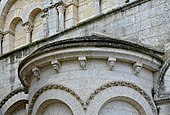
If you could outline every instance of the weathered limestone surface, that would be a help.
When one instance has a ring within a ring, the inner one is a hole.
[[[66,40],[78,37],[90,36],[95,34],[103,36],[131,42],[153,49],[160,52],[164,52],[166,54],[160,53],[159,57],[165,60],[169,54],[170,26],[170,0],[130,0],[127,4],[125,0],[1,0],[0,3],[0,73],[0,114],[2,111],[2,114],[13,112],[17,115],[24,111],[28,112],[32,98],[37,91],[45,85],[54,84],[59,84],[68,87],[81,97],[82,101],[85,102],[90,94],[99,87],[113,81],[124,81],[132,83],[140,87],[149,96],[152,101],[157,101],[160,115],[164,115],[169,114],[167,109],[170,103],[159,103],[160,100],[165,98],[169,100],[170,90],[170,73],[168,69],[161,85],[161,95],[163,95],[160,99],[153,96],[154,95],[152,91],[157,86],[159,69],[161,66],[161,61],[154,58],[153,57],[137,51],[129,51],[127,53],[123,50],[116,50],[116,48],[104,48],[98,49],[95,47],[83,47],[79,49],[69,48],[65,51],[61,49],[50,57],[40,57],[42,62],[48,62],[43,64],[36,62],[29,65],[30,69],[33,69],[32,65],[39,68],[40,80],[36,75],[32,76],[30,73],[27,78],[23,78],[23,81],[31,81],[28,92],[24,89],[15,91],[17,88],[24,87],[19,78],[18,69],[21,62],[33,52],[42,47],[49,44],[63,40]],[[122,112],[126,110],[124,106],[133,109],[128,113],[153,115],[153,113],[151,105],[141,94],[133,89],[129,88],[126,93],[122,92],[127,90],[125,87],[119,86],[121,87],[107,89],[105,94],[101,93],[94,98],[89,105],[89,108],[84,105],[82,106],[73,95],[63,90],[47,90],[46,93],[41,94],[34,105],[41,108],[32,108],[35,115],[37,111],[43,111],[45,115],[48,110],[53,110],[59,103],[68,111],[72,111],[74,115],[85,114],[92,115],[100,113],[102,115],[102,111],[106,111],[107,107],[115,105],[119,107],[107,111],[112,111],[116,109],[122,109]],[[8,106],[14,104],[14,109],[16,105],[14,103],[22,99],[28,104],[18,111],[14,111]],[[124,95],[125,99],[114,99],[108,102],[109,97],[116,98],[116,94],[112,95],[112,91],[117,92],[117,95]],[[108,50],[114,54],[105,56],[104,50]],[[50,97],[50,95],[53,99],[46,103],[45,97]],[[137,107],[126,100],[137,102]],[[40,109],[48,105],[50,107],[46,110],[42,110]],[[15,98],[12,94],[8,97],[8,94],[14,90]],[[51,101],[56,98],[61,101],[53,103],[53,101]],[[134,57],[132,59],[127,61],[126,58],[130,56]],[[123,51],[126,55],[121,56]],[[58,60],[59,56],[59,53],[62,58]],[[149,59],[148,64],[145,59]],[[76,54],[78,49],[80,53]],[[58,94],[62,93],[63,97]],[[138,96],[138,100],[134,98]],[[146,103],[139,102],[141,100]],[[142,64],[137,63],[142,61]],[[37,71],[32,71],[36,74]],[[119,57],[118,60],[115,56]],[[69,52],[72,52],[71,56]],[[141,58],[135,58],[139,56]],[[101,99],[101,101],[95,101]],[[135,110],[132,108],[138,108]],[[51,94],[56,93],[56,95]],[[10,97],[7,101],[6,99]]]

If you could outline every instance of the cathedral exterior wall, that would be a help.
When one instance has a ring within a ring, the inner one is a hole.
[[[76,96],[73,95],[65,90],[57,89],[57,88],[46,90],[38,97],[32,108],[32,114],[38,114],[45,111],[42,108],[48,105],[52,108],[59,105],[57,103],[61,104],[66,111],[72,111],[73,114],[77,115],[81,114],[92,115],[97,114],[102,115],[102,108],[109,107],[110,102],[111,103],[119,105],[121,104],[134,107],[135,109],[127,112],[132,113],[137,110],[136,114],[154,115],[158,113],[162,115],[168,114],[168,103],[159,103],[160,99],[155,98],[152,93],[152,90],[156,88],[159,70],[164,60],[169,56],[169,52],[170,14],[170,2],[166,0],[131,0],[128,2],[125,0],[65,0],[62,1],[58,0],[33,0],[29,1],[19,0],[1,0],[0,5],[0,37],[1,43],[0,47],[1,51],[0,64],[0,100],[1,104],[0,113],[4,114],[12,112],[18,113],[11,108],[20,100],[25,100],[26,96],[28,98],[26,106],[23,106],[27,112],[30,111],[29,108],[35,94],[42,88],[49,85],[57,84],[68,88],[77,94]],[[18,69],[21,62],[43,46],[66,40],[94,35],[101,37],[108,37],[112,39],[127,41],[152,49],[158,55],[159,59],[154,58],[151,56],[137,51],[128,51],[117,48],[110,48],[104,47],[100,48],[92,47],[70,48],[51,52],[47,55],[38,56],[34,59],[30,60],[31,65],[25,65],[31,73],[32,68],[36,66],[41,69],[41,79],[37,81],[37,79],[29,73],[31,80],[28,92],[24,90],[19,90],[17,89],[23,87],[23,83],[19,77]],[[86,102],[91,94],[98,88],[106,84],[115,81],[124,81],[125,83],[131,83],[142,89],[153,103],[153,107],[157,113],[153,112],[151,105],[143,95],[131,87],[118,86],[106,88],[106,90],[102,91],[92,99],[89,105],[83,105],[82,102]],[[52,60],[57,58],[61,63],[61,67],[57,73],[47,60]],[[142,69],[139,74],[135,74],[134,69],[135,62],[140,62],[143,64]],[[164,91],[168,93],[170,84],[168,74],[165,75]],[[81,69],[79,57],[86,56],[86,69]],[[108,62],[109,57],[117,59],[113,69],[111,71]],[[6,99],[9,94],[16,89],[21,92],[16,95],[11,97],[7,101]],[[52,100],[46,103],[46,101],[56,99],[57,100],[54,104]],[[77,99],[77,95],[82,99],[81,101]],[[22,112],[23,108],[18,112]],[[109,53],[104,51],[111,51]],[[125,110],[120,107],[119,109]],[[42,62],[37,61],[38,59]],[[41,108],[36,108],[37,106]]]

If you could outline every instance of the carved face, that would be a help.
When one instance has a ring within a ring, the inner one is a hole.
[[[136,66],[135,69],[135,73],[139,73],[142,67],[140,66]]]
[[[58,64],[52,64],[53,68],[58,71],[60,67],[60,65]]]
[[[110,65],[110,68],[113,68],[115,63],[114,61],[109,61]]]
[[[80,62],[80,66],[84,69],[86,68],[86,61],[85,60],[81,60]]]
[[[40,75],[38,71],[36,69],[34,72],[33,70],[33,74],[35,77],[39,77]]]

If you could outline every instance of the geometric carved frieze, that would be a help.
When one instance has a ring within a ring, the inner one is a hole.
[[[21,92],[25,92],[23,93],[28,94],[28,90],[27,89],[23,87],[20,87],[16,89],[8,94],[0,103],[0,107],[1,109],[3,105],[11,98],[17,94]]]
[[[155,112],[155,115],[157,114],[157,109],[155,105],[150,97],[143,89],[132,83],[127,82],[123,81],[112,81],[114,82],[107,83],[97,89],[92,93],[91,94],[87,100],[86,101],[86,105],[87,107],[90,103],[94,98],[94,97],[102,91],[108,88],[118,86],[123,86],[131,88],[138,92],[146,99],[150,106],[153,112],[154,114]]]
[[[59,89],[67,92],[73,96],[79,101],[82,106],[83,106],[84,102],[83,104],[83,101],[78,94],[73,91],[73,90],[62,85],[49,85],[45,86],[39,89],[34,95],[29,106],[28,113],[28,115],[31,115],[32,114],[32,110],[35,103],[35,102],[40,95],[44,92],[51,89]]]
[[[77,99],[82,106],[85,111],[89,105],[93,99],[94,99],[96,95],[108,88],[119,86],[122,86],[131,88],[138,92],[146,99],[152,110],[155,115],[157,114],[157,109],[155,105],[150,97],[143,89],[132,83],[127,82],[123,81],[112,81],[114,82],[110,82],[105,84],[101,86],[95,90],[90,95],[84,103],[83,101],[79,95],[69,88],[66,87],[61,85],[48,85],[43,87],[36,92],[33,97],[29,106],[28,115],[31,115],[33,107],[35,103],[35,102],[40,95],[44,92],[51,89],[58,89],[63,90],[69,93]]]

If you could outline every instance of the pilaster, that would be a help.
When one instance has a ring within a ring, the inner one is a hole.
[[[66,7],[65,18],[65,28],[69,28],[73,26],[77,25],[78,21],[78,4],[77,0],[73,0],[69,1],[66,5],[67,9]]]
[[[44,24],[44,37],[48,37],[49,35],[49,24],[48,23],[49,15],[48,11],[43,11],[43,13],[41,17],[43,18],[45,23]]]
[[[62,4],[64,3],[61,1],[50,1],[50,4],[46,5],[45,3],[45,7],[47,7],[43,10],[44,14],[43,13],[43,18],[46,18],[46,22],[45,27],[46,25],[45,29],[46,27],[45,33],[46,35],[51,36],[55,34],[59,31],[59,14],[57,10],[57,7]]]
[[[3,53],[6,53],[10,51],[14,50],[14,42],[15,38],[14,40],[15,33],[14,32],[9,30],[10,31],[5,31],[4,33],[3,46],[2,45],[3,49]]]

